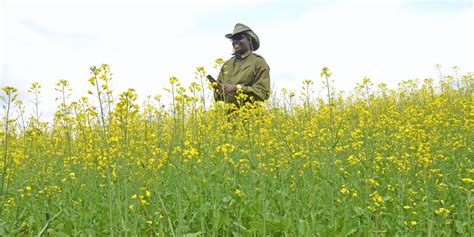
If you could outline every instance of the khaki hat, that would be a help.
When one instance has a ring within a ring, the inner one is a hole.
[[[258,37],[252,30],[252,29],[245,25],[240,23],[237,23],[234,28],[233,33],[226,34],[225,37],[230,39],[235,35],[240,33],[244,33],[249,35],[251,37],[252,45],[253,49],[251,50],[255,51],[259,48],[260,44],[259,38]]]

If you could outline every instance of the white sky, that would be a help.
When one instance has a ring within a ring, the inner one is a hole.
[[[70,81],[74,98],[85,95],[88,88],[89,68],[94,65],[109,64],[114,75],[112,85],[117,94],[129,88],[135,88],[142,99],[147,95],[162,94],[170,76],[177,76],[183,84],[188,85],[193,79],[196,66],[205,66],[208,72],[217,78],[217,72],[212,67],[215,58],[230,59],[231,45],[224,35],[232,31],[235,23],[240,22],[249,26],[260,36],[261,46],[257,53],[264,56],[271,68],[271,80],[278,91],[283,87],[299,92],[303,80],[308,78],[316,81],[317,89],[321,87],[319,74],[322,68],[328,66],[332,72],[338,89],[349,91],[365,76],[369,76],[376,83],[383,82],[394,88],[401,80],[419,78],[438,77],[433,65],[441,64],[445,73],[450,74],[452,66],[459,66],[462,73],[474,71],[474,13],[472,0],[414,0],[333,1],[325,0],[302,1],[286,0],[214,0],[202,1],[180,0],[176,1],[76,0],[0,0],[0,88],[7,85],[17,87],[24,98],[28,98],[27,91],[32,82],[37,81],[43,86],[42,110],[45,117],[55,110],[55,96],[54,85],[60,78]]]

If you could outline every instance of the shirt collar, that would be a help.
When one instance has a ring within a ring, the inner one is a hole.
[[[239,55],[240,59],[244,59],[249,56],[252,52],[253,51],[249,50],[243,54]]]

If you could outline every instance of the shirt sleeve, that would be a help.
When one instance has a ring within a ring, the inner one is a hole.
[[[242,86],[243,92],[251,97],[254,97],[255,100],[259,100],[262,101],[268,99],[270,94],[270,72],[269,74],[270,69],[267,63],[262,59],[263,60],[258,60],[255,66],[255,79],[253,84],[251,85],[246,86]]]

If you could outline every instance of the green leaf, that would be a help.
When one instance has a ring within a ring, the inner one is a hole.
[[[224,225],[229,224],[231,219],[230,218],[228,213],[226,212],[219,212],[218,216],[213,220],[213,229],[217,230],[221,228]]]
[[[214,216],[214,218],[212,222],[212,225],[214,230],[218,230],[220,227],[222,222],[221,219],[222,219],[221,215],[222,217],[221,213],[217,213],[219,214],[216,216]]]
[[[465,233],[465,229],[463,223],[461,221],[457,220],[455,220],[456,232],[460,234],[464,234]]]
[[[8,225],[0,219],[0,236],[6,236],[8,232],[7,229],[8,231]]]
[[[234,225],[240,227],[238,228],[242,228],[240,229],[244,231],[248,231],[248,229],[246,227],[239,223],[234,221],[233,223]]]
[[[203,235],[202,234],[202,233],[200,230],[199,232],[193,233],[189,233],[184,235],[184,237],[195,237]]]
[[[250,230],[255,231],[262,233],[263,233],[264,227],[263,223],[260,221],[252,221],[249,223],[250,229]]]
[[[53,234],[51,235],[54,237],[67,237],[71,236],[65,233],[60,231],[61,232],[56,232]]]
[[[307,222],[302,220],[299,220],[298,226],[298,230],[299,236],[306,236],[307,232]]]
[[[348,236],[356,232],[358,228],[353,224],[351,225],[352,224],[347,224],[347,226],[346,224],[342,230],[341,229],[340,236]]]

